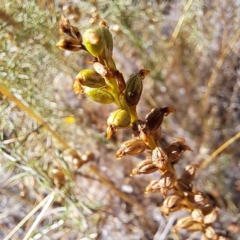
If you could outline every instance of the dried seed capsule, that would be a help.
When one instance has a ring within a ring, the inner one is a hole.
[[[196,171],[198,167],[198,165],[196,164],[193,164],[186,166],[183,172],[182,173],[181,178],[184,179],[188,179],[188,181],[192,182],[194,180]]]
[[[78,29],[77,27],[71,26],[70,22],[69,21],[66,17],[62,15],[61,18],[59,25],[60,27],[60,33],[63,33],[70,37],[75,39],[79,41],[79,44],[83,43],[82,42],[82,38],[81,34]]]
[[[152,173],[158,170],[158,169],[152,162],[152,160],[145,160],[141,162],[137,165],[137,167],[132,170],[132,172],[131,176],[133,176],[137,174],[147,174]]]
[[[205,235],[208,239],[217,240],[218,238],[218,237],[213,227],[212,226],[208,226],[205,230],[204,235],[205,233]]]
[[[146,123],[144,127],[144,131],[148,134],[153,134],[158,130],[162,123],[163,119],[163,117],[168,115],[169,113],[174,112],[175,112],[175,109],[168,107],[164,107],[166,108],[153,108],[150,113],[146,115]]]
[[[162,147],[156,147],[152,152],[152,158],[153,164],[161,170],[161,171],[165,171],[166,169],[166,165],[168,161],[167,155],[165,153],[161,148]]]
[[[149,70],[141,69],[138,73],[132,74],[126,84],[126,88],[124,92],[124,97],[129,106],[136,106],[138,103],[140,99],[143,87],[143,85],[142,81],[144,78],[149,72]]]
[[[183,207],[181,203],[183,199],[182,197],[175,194],[173,194],[169,196],[164,200],[163,205],[163,206],[168,208],[168,213],[171,212],[173,212],[178,210]]]
[[[110,104],[114,102],[115,101],[112,95],[104,88],[95,88],[85,87],[84,91],[89,98],[94,101],[99,103],[106,104]]]
[[[182,228],[187,230],[190,231],[201,231],[203,227],[201,223],[194,221],[191,216],[185,216],[187,217],[180,218],[177,222],[175,226],[175,229],[178,230]]]
[[[204,224],[211,224],[215,222],[217,218],[217,212],[214,208],[211,212],[204,216]]]
[[[196,208],[192,210],[194,211],[191,212],[191,216],[193,220],[201,223],[203,222],[203,219],[204,217],[202,212],[201,209]]]
[[[118,150],[116,154],[116,158],[119,159],[123,156],[127,154],[130,155],[137,155],[143,152],[147,149],[147,145],[145,143],[142,139],[132,139],[128,141],[126,141],[122,144],[120,149]]]
[[[147,194],[151,192],[160,192],[159,180],[153,180],[153,182],[152,180],[148,186],[147,186],[145,190],[145,194]]]
[[[62,39],[55,45],[58,47],[63,50],[66,50],[74,52],[80,51],[82,49],[82,45],[78,43],[80,42],[79,41],[73,38],[68,38],[70,39]]]
[[[83,43],[86,48],[89,52],[91,54],[95,57],[100,57],[98,56],[102,55],[104,48],[104,41],[102,36],[101,35],[101,29],[99,28],[90,28],[92,29],[87,29],[83,36]]]
[[[191,182],[187,179],[179,178],[177,181],[177,186],[180,191],[187,192],[191,192],[192,190],[192,186]]]
[[[170,145],[164,149],[164,150],[168,157],[169,162],[173,165],[177,163],[178,163],[182,153],[183,152],[187,150],[191,150],[192,149],[188,146],[184,144],[185,140],[186,139],[179,139],[175,142],[174,142]]]
[[[105,82],[104,78],[101,77],[96,71],[88,69],[83,69],[85,70],[80,71],[76,77],[76,81],[77,80],[79,81],[81,85],[86,86],[93,88],[98,88],[102,87],[106,85]]]
[[[206,202],[206,199],[202,192],[193,193],[189,192],[188,193],[186,197],[188,202],[189,201],[194,207],[194,205],[200,207],[204,204],[205,206]]]
[[[114,134],[116,132],[117,128],[124,128],[128,127],[131,121],[131,118],[127,111],[120,109],[119,109],[109,115],[107,122],[108,125],[107,130],[107,139],[110,139],[113,133]]]
[[[174,185],[175,179],[175,177],[173,173],[169,171],[168,171],[164,173],[161,177],[159,181],[160,190],[162,194],[163,194],[165,198],[166,197],[168,190],[172,189]]]
[[[170,208],[166,206],[162,206],[161,208],[161,212],[167,216],[170,214],[168,213],[179,211],[177,210],[181,210],[185,207],[180,203],[177,205],[173,207],[175,208]]]

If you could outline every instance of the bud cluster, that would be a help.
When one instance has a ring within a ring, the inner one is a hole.
[[[131,176],[157,172],[162,176],[157,180],[153,180],[146,188],[145,193],[158,192],[162,194],[165,199],[161,208],[161,212],[167,216],[171,213],[183,209],[189,211],[189,216],[179,219],[175,225],[175,229],[185,229],[189,231],[199,231],[203,232],[202,239],[227,239],[226,237],[218,235],[213,228],[212,225],[217,218],[217,211],[210,203],[208,197],[201,192],[197,191],[193,186],[193,182],[197,168],[194,164],[187,166],[179,178],[174,169],[181,159],[182,154],[186,151],[191,151],[191,148],[185,144],[185,140],[181,138],[173,142],[168,146],[163,149],[159,142],[161,135],[161,130],[164,117],[176,111],[172,107],[157,108],[153,108],[146,116],[144,120],[139,119],[137,113],[136,108],[140,100],[143,88],[143,81],[145,77],[150,71],[142,68],[138,73],[133,73],[125,83],[125,81],[122,74],[118,71],[112,57],[113,49],[113,39],[105,20],[101,21],[98,27],[87,29],[83,35],[83,37],[78,29],[70,24],[66,18],[62,17],[60,24],[60,31],[65,37],[56,44],[60,49],[72,51],[78,51],[83,50],[88,52],[93,58],[92,65],[93,69],[86,69],[82,70],[77,74],[75,82],[73,86],[76,94],[84,94],[90,99],[101,104],[115,104],[118,108],[108,116],[107,123],[106,136],[108,140],[119,129],[131,129],[133,134],[132,139],[123,142],[116,154],[116,158],[120,159],[126,155],[138,155],[145,152],[147,157],[132,170]],[[55,183],[61,185],[63,181],[59,181]]]

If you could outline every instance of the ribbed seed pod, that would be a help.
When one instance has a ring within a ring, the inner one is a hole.
[[[201,231],[203,227],[204,226],[200,223],[193,220],[191,216],[185,216],[187,217],[180,218],[177,222],[175,226],[176,231],[177,230],[181,229],[185,229],[189,231]]]
[[[189,182],[190,180],[190,182],[194,180],[195,176],[195,174],[199,166],[196,164],[193,164],[186,166],[181,175],[181,178],[184,179],[188,179]]]
[[[136,168],[133,169],[132,172],[131,176],[133,176],[137,174],[147,174],[155,172],[159,169],[153,164],[151,159],[146,159],[148,160],[145,160],[139,163]]]
[[[114,102],[115,101],[112,95],[104,88],[95,88],[85,87],[84,91],[87,96],[92,100],[99,103],[104,104],[110,104]]]
[[[140,74],[138,73],[134,74],[132,74],[126,84],[126,88],[124,92],[124,97],[126,101],[129,105],[130,106],[136,106],[138,103],[140,99],[143,87],[142,78]]]
[[[162,147],[157,147],[152,151],[152,155],[151,157],[154,165],[160,169],[161,171],[165,171],[166,169],[166,165],[168,161],[167,155],[165,153],[161,148]]]
[[[111,113],[107,120],[108,127],[107,128],[107,139],[110,139],[113,133],[114,134],[118,128],[124,128],[128,127],[131,121],[131,118],[127,111],[120,109],[119,109],[112,113]]]
[[[126,141],[122,144],[120,149],[118,150],[116,154],[116,158],[119,159],[123,156],[127,154],[130,155],[137,155],[145,151],[147,147],[147,146],[143,140],[141,139],[132,139],[127,141]]]
[[[178,163],[180,159],[182,152],[187,151],[185,150],[190,150],[191,152],[191,148],[188,146],[183,143],[185,143],[185,139],[179,139],[175,142],[174,142],[170,145],[164,149],[164,150],[168,157],[168,161],[173,165]]]
[[[61,18],[59,25],[60,27],[60,31],[61,35],[62,33],[66,35],[79,41],[79,44],[83,43],[82,42],[82,38],[81,34],[78,29],[78,28],[71,25],[69,21],[66,17],[62,15]]]
[[[76,77],[76,81],[77,80],[79,81],[81,85],[93,88],[98,88],[106,86],[104,78],[101,77],[96,71],[88,69],[83,69],[85,70],[80,71]]]
[[[179,209],[178,206],[182,207],[181,203],[183,199],[182,197],[175,194],[173,194],[169,196],[164,200],[163,205],[165,207],[169,208],[169,212],[177,211]]]
[[[104,50],[104,41],[102,36],[101,35],[101,29],[99,28],[90,28],[92,29],[87,29],[83,36],[83,43],[86,48],[89,52],[90,53],[95,57],[97,57],[101,56]]]
[[[110,126],[113,126],[119,128],[124,128],[129,126],[131,120],[130,116],[127,111],[120,109],[119,109],[110,114],[110,115],[107,120],[107,124]]]
[[[163,194],[165,198],[166,196],[168,191],[173,188],[175,181],[175,177],[173,173],[169,171],[168,171],[164,173],[161,177],[159,181],[160,190],[162,194]]]
[[[99,25],[101,30],[101,34],[104,41],[104,46],[103,57],[107,59],[111,59],[112,58],[113,44],[113,40],[111,32],[110,32],[106,22],[105,20],[102,20]]]
[[[175,111],[175,109],[168,107],[164,107],[166,108],[153,108],[150,113],[149,112],[146,116],[146,124],[144,128],[144,131],[149,134],[154,134],[160,127],[162,123],[163,119],[163,117],[168,115],[170,113]]]

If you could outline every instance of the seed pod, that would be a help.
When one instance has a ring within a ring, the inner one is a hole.
[[[145,160],[143,161],[142,161],[138,164],[136,168],[133,169],[132,172],[131,176],[133,176],[137,174],[147,174],[152,173],[158,170],[158,169],[152,162],[152,160]]]
[[[101,77],[96,71],[88,69],[83,69],[85,70],[80,71],[76,77],[76,81],[77,80],[79,81],[81,85],[86,86],[92,88],[98,88],[102,87],[106,85],[105,82],[104,78]]]
[[[114,134],[118,128],[124,128],[128,127],[131,121],[131,118],[127,111],[120,109],[119,109],[109,115],[107,122],[108,125],[107,130],[107,139],[110,139],[113,133]]]
[[[205,235],[208,239],[217,240],[218,238],[218,237],[213,227],[212,226],[208,226],[205,230],[204,235],[205,233]]]
[[[196,208],[192,210],[194,211],[191,212],[191,216],[193,220],[201,223],[203,222],[203,219],[204,217],[202,212],[201,209]]]
[[[98,56],[102,55],[104,48],[104,41],[102,36],[101,35],[101,29],[99,28],[90,28],[92,29],[87,29],[83,36],[83,43],[86,48],[90,54],[91,54],[95,57],[100,57]]]
[[[194,180],[196,171],[198,167],[198,165],[196,164],[192,164],[187,166],[186,166],[183,172],[182,173],[181,178],[184,179],[188,179],[191,183]]]
[[[175,142],[174,142],[170,145],[164,149],[164,150],[168,157],[169,162],[173,165],[177,163],[178,163],[182,153],[183,152],[187,150],[191,150],[191,148],[183,143],[186,141],[183,139],[179,139]]]
[[[66,17],[62,15],[61,18],[59,25],[60,27],[60,33],[63,33],[68,36],[77,40],[78,40],[79,44],[83,43],[82,42],[82,38],[81,34],[78,29],[78,28],[71,25],[69,21]]]
[[[101,30],[101,34],[104,41],[104,48],[103,57],[107,60],[112,58],[113,46],[113,40],[111,32],[110,32],[106,22],[105,20],[102,20],[99,25]]]
[[[118,150],[116,154],[116,158],[119,159],[123,156],[127,154],[130,155],[137,155],[143,152],[147,149],[147,145],[145,143],[142,139],[132,139],[128,141],[126,141],[122,144],[120,149]]]
[[[211,212],[204,216],[204,224],[211,224],[215,222],[217,218],[217,213],[215,209],[214,208]]]
[[[154,134],[160,127],[162,123],[163,119],[163,117],[168,115],[169,113],[174,112],[175,112],[175,109],[168,107],[164,107],[166,108],[153,108],[150,113],[149,112],[146,116],[146,123],[144,127],[144,131],[149,135]]]
[[[152,152],[152,158],[151,156],[154,165],[160,169],[161,171],[165,171],[166,169],[166,165],[168,161],[167,155],[165,153],[161,148],[162,147],[156,147]]]
[[[78,43],[80,42],[79,41],[73,38],[68,38],[70,39],[62,39],[55,45],[58,47],[62,50],[66,50],[74,52],[80,51],[82,49],[82,45]]]
[[[182,209],[182,205],[181,203],[183,199],[182,197],[175,194],[173,194],[169,196],[164,200],[163,205],[163,206],[168,208],[168,212],[174,212],[180,209],[181,207]]]
[[[153,182],[152,180],[148,186],[147,186],[145,190],[145,194],[147,194],[151,192],[160,192],[159,180],[153,180]]]
[[[190,231],[201,231],[203,227],[201,223],[194,221],[191,216],[185,216],[187,217],[180,218],[177,222],[175,226],[175,229],[178,230],[182,228],[187,230]]]
[[[179,178],[177,181],[177,186],[180,191],[187,192],[191,192],[192,190],[192,186],[191,182],[187,179]]]
[[[111,113],[109,117],[108,116],[107,124],[113,126],[117,127],[118,128],[124,128],[129,126],[131,120],[130,116],[127,111],[120,109],[116,110],[115,112]]]
[[[89,98],[94,101],[103,104],[110,104],[114,102],[115,101],[112,95],[104,88],[95,88],[85,87],[84,91]]]
[[[165,198],[166,197],[168,190],[172,189],[174,185],[175,179],[175,177],[173,173],[169,171],[168,171],[164,173],[161,177],[159,181],[160,190],[162,194],[163,194]]]
[[[200,207],[204,204],[205,206],[206,202],[206,199],[202,192],[192,193],[189,192],[187,196],[186,195],[187,201],[189,201],[194,207],[194,205]],[[201,210],[203,210],[202,208]]]
[[[135,73],[137,74],[132,74],[126,84],[126,88],[124,92],[124,97],[126,101],[129,105],[130,106],[136,106],[138,103],[140,99],[143,87],[142,78],[139,74],[140,73]]]
[[[180,203],[179,204],[175,206],[172,208],[170,208],[166,206],[162,206],[161,208],[161,212],[167,216],[170,214],[168,213],[179,211],[177,210],[181,210],[185,207]]]

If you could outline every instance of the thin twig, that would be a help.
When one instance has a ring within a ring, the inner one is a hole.
[[[226,142],[223,144],[216,150],[206,159],[204,160],[200,166],[200,168],[204,168],[219,154],[227,147],[232,143],[238,139],[239,137],[240,139],[240,132],[238,133]]]
[[[210,77],[209,81],[208,82],[206,91],[203,97],[203,107],[206,111],[206,109],[208,105],[207,103],[210,95],[210,92],[214,84],[214,81],[217,76],[218,71],[219,71],[222,66],[228,52],[232,49],[234,44],[239,38],[240,34],[240,30],[238,30],[232,38],[228,45],[222,52],[214,70]]]
[[[193,0],[189,0],[184,8],[184,12],[182,16],[180,17],[173,33],[170,41],[169,46],[172,46],[174,43],[179,33],[184,21],[186,17],[186,15],[190,8],[193,2]]]
[[[43,199],[31,212],[20,222],[19,223],[4,239],[4,240],[8,240],[11,239],[12,236],[27,222],[30,218],[31,217],[42,207],[43,207],[54,194],[52,191],[48,196]]]
[[[49,207],[52,203],[54,199],[54,194],[51,194],[51,195],[45,205],[40,213],[36,219],[27,233],[23,239],[24,240],[28,240],[35,228],[37,227],[45,213]]]

